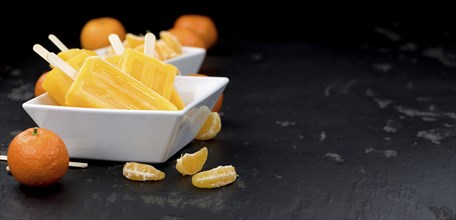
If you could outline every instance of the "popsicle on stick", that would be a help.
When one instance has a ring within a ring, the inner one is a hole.
[[[165,63],[153,57],[155,41],[155,36],[151,33],[147,33],[145,36],[145,43],[144,54],[130,48],[126,48],[123,55],[122,63],[120,67],[121,69],[161,95],[168,100],[170,99],[172,91],[174,87],[174,80],[179,70],[173,65]]]
[[[44,81],[42,85],[44,89],[48,94],[52,98],[60,105],[65,105],[65,96],[74,80],[66,74],[59,68],[54,68],[50,70]],[[92,56],[92,54],[87,50],[81,50],[75,57],[69,58],[66,62],[72,67],[78,71],[82,65],[87,57]],[[43,58],[48,61],[47,56],[50,52],[39,44],[35,44],[32,49],[37,53]]]
[[[53,53],[49,53],[47,57],[52,64],[61,69],[67,74],[72,76],[77,75],[74,79],[74,81],[65,97],[65,104],[71,106],[97,108],[126,109],[149,110],[177,110],[176,106],[151,89],[129,75],[114,66],[99,56],[91,56],[85,59],[85,61],[78,72]]]

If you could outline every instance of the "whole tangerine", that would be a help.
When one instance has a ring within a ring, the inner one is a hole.
[[[52,185],[58,182],[66,173],[68,169],[69,159],[69,155],[65,144],[61,138],[55,133],[53,131],[42,128],[34,127],[36,128],[30,128],[17,134],[9,144],[7,156],[8,158],[8,165],[13,176],[19,183],[31,187],[44,187]]]
[[[197,34],[194,32],[186,28],[172,28],[168,30],[168,31],[176,37],[183,46],[195,47],[204,48],[208,49],[207,48],[205,41]]]
[[[80,34],[80,41],[82,48],[91,50],[95,50],[101,48],[106,47],[110,45],[109,38],[108,38],[110,34],[117,34],[122,41],[125,39],[126,29],[122,23],[118,19],[111,17],[100,17],[98,18],[94,18],[88,21],[83,27]]]
[[[48,72],[43,73],[38,79],[35,84],[34,92],[35,96],[38,96],[46,92],[42,86],[43,82],[44,82],[45,78],[49,71],[46,71]]]
[[[185,14],[178,17],[175,21],[173,28],[186,28],[194,32],[200,36],[205,42],[207,47],[205,48],[211,48],[217,41],[218,36],[218,32],[215,23],[211,17],[205,15],[193,14]]]
[[[214,106],[212,110],[212,112],[220,112],[223,102],[223,93],[222,93]],[[188,75],[190,76],[207,77],[208,75],[200,73],[193,73],[191,74]]]

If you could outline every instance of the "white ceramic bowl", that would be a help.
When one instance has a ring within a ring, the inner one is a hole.
[[[229,79],[225,77],[206,77],[176,76],[175,85],[186,105],[185,109],[178,111],[102,109],[58,106],[54,100],[45,93],[26,102],[22,106],[39,127],[50,129],[59,135],[64,141],[68,149],[71,158],[94,159],[126,162],[130,161],[154,163],[164,162],[193,140],[199,130],[228,83]]]
[[[164,61],[168,63],[175,65],[179,70],[179,74],[182,75],[188,75],[194,73],[198,73],[203,62],[206,54],[206,50],[203,48],[191,47],[183,46],[182,49],[183,53],[182,54],[171,59]],[[109,48],[103,48],[101,49],[95,50],[96,53],[102,57],[104,57],[108,49]]]

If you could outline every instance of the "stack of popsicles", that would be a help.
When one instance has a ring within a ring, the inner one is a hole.
[[[178,72],[177,68],[170,64],[165,63],[155,58],[131,49],[127,48],[122,55],[120,53],[114,63],[113,60],[108,61],[96,55],[93,51],[89,51],[81,49],[71,49],[71,56],[67,57],[66,60],[60,58],[65,57],[64,51],[57,56],[53,53],[49,53],[46,57],[51,64],[56,67],[51,70],[43,83],[43,87],[54,100],[61,105],[82,107],[97,108],[152,110],[177,110],[182,109],[184,105],[177,91],[174,86],[174,79]]]

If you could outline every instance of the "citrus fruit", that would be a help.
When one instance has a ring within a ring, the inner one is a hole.
[[[123,167],[123,175],[128,179],[138,181],[154,181],[161,180],[165,178],[165,174],[161,171],[150,165],[134,162],[127,162]]]
[[[35,96],[38,96],[46,92],[42,86],[43,83],[47,74],[48,74],[48,70],[47,72],[43,73],[38,79],[35,84],[34,92]]]
[[[232,165],[229,165],[225,166],[219,166],[210,170],[200,172],[192,176],[192,183],[195,187],[202,188],[215,188],[230,184],[236,180],[237,176],[235,169]]]
[[[214,138],[220,131],[221,129],[221,119],[218,113],[216,112],[211,112],[207,118],[203,125],[195,137],[196,140],[206,140]]]
[[[186,14],[178,17],[175,21],[173,28],[186,28],[192,31],[202,38],[206,44],[206,48],[210,48],[216,43],[218,35],[216,27],[214,21],[210,17],[205,15],[191,14]]]
[[[221,94],[219,98],[215,104],[212,110],[212,112],[220,112],[223,102],[223,94]],[[191,74],[188,75],[192,76],[207,76],[207,75],[199,73],[195,73]]]
[[[177,38],[181,45],[186,46],[192,47],[207,48],[205,41],[197,34],[194,32],[188,29],[184,28],[170,28],[172,29],[167,30]]]
[[[203,147],[198,151],[192,154],[186,153],[178,159],[177,160],[176,168],[181,174],[186,175],[192,175],[202,170],[203,166],[205,163],[207,159],[208,155],[208,151],[206,147]]]
[[[50,130],[34,127],[36,128],[30,128],[16,135],[8,146],[8,165],[13,176],[20,183],[32,187],[42,187],[51,185],[57,183],[66,173],[68,169],[69,159],[69,155],[65,144],[63,141],[57,134]]]
[[[82,48],[87,49],[93,50],[109,46],[110,43],[108,38],[110,34],[117,34],[122,42],[125,38],[126,30],[124,26],[118,19],[111,17],[101,17],[97,18],[94,18],[88,21],[83,27],[80,34],[80,41]]]

